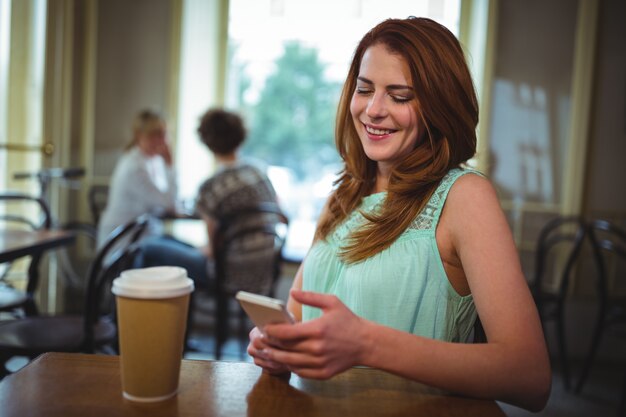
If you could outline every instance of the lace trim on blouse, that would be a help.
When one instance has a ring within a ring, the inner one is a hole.
[[[444,177],[426,205],[409,226],[408,229],[421,230],[431,230],[436,226],[440,213],[452,183],[465,171],[458,169],[451,169]]]
[[[433,230],[436,226],[444,203],[452,183],[460,176],[464,174],[468,170],[456,169],[451,169],[444,177],[424,208],[410,224],[407,230]],[[364,197],[360,207],[351,214],[329,237],[333,240],[342,240],[352,231],[361,227],[368,222],[361,213],[361,210],[371,214],[379,211],[384,203],[387,193],[382,192]]]

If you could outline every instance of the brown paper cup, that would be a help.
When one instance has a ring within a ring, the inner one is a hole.
[[[176,269],[161,267],[130,271],[130,278],[124,274],[114,282],[113,292],[116,294],[121,365],[121,373],[123,396],[129,400],[141,402],[151,402],[162,401],[177,394],[179,379],[190,294],[193,289],[193,282],[181,284],[177,276],[175,281],[169,280],[168,275],[175,275]],[[132,280],[132,274],[141,275],[140,280]],[[154,282],[143,278],[152,276],[156,276]],[[186,271],[183,270],[184,279],[190,281],[186,276]]]
[[[189,300],[189,294],[178,298],[152,300],[117,297],[122,383],[124,397],[132,401],[151,402],[164,400],[175,395],[178,389],[180,365],[181,363]]]

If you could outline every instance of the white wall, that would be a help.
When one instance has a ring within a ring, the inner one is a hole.
[[[122,152],[125,145],[130,139],[132,122],[136,113],[146,107],[162,112],[167,119],[167,106],[170,76],[171,0],[106,0],[98,2],[97,60],[96,64],[95,139],[94,175],[99,176],[109,176],[114,168],[116,160]]]

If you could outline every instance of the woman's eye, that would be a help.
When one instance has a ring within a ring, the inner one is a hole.
[[[401,103],[405,103],[409,102],[413,100],[413,97],[391,95],[391,97],[394,102]]]
[[[372,92],[372,90],[367,88],[361,88],[357,87],[356,89],[356,93],[362,95],[368,94]]]

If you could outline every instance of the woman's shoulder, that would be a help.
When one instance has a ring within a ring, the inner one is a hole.
[[[462,245],[476,245],[480,238],[487,236],[491,239],[502,239],[506,234],[507,223],[494,187],[489,179],[481,175],[462,175],[451,187],[441,218],[438,235],[443,236],[448,236],[454,243],[456,254]]]
[[[451,211],[467,214],[466,218],[475,215],[487,215],[495,210],[501,210],[499,200],[495,188],[489,179],[476,171],[469,171],[464,175],[460,176],[451,186],[446,203],[447,208]]]
[[[142,163],[138,161],[137,156],[129,150],[130,151],[126,151],[121,155],[116,164],[112,176],[112,180],[116,179],[121,182],[132,181],[136,174],[140,170],[143,165]]]
[[[488,193],[495,192],[495,189],[488,178],[478,171],[474,170],[463,169],[456,171],[455,179],[451,185],[451,189],[450,192],[461,196],[472,195],[476,196],[476,193]]]

